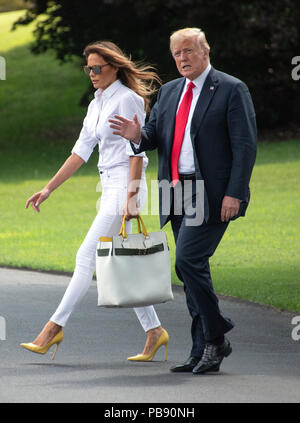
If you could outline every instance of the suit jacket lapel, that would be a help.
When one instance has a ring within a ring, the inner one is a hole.
[[[195,136],[199,129],[206,111],[210,104],[214,95],[217,90],[219,82],[214,68],[211,69],[207,77],[203,86],[196,105],[193,116],[191,124],[191,133],[192,143],[194,140]]]

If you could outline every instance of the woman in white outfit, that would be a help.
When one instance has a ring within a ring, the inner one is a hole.
[[[79,137],[74,146],[70,156],[43,190],[33,195],[27,200],[26,209],[31,204],[33,209],[38,212],[40,204],[47,199],[52,192],[72,175],[84,163],[88,160],[95,146],[99,146],[99,160],[98,165],[102,186],[100,209],[76,255],[76,265],[73,276],[58,308],[33,342],[20,344],[25,348],[31,351],[44,354],[52,345],[56,344],[55,354],[58,346],[63,338],[63,330],[73,310],[87,292],[95,270],[96,250],[99,237],[110,237],[119,233],[123,214],[126,218],[127,233],[131,232],[131,220],[143,206],[147,197],[147,190],[145,171],[148,161],[145,153],[134,155],[129,143],[117,135],[112,134],[108,119],[116,114],[124,116],[131,120],[135,113],[140,122],[144,121],[149,102],[149,95],[153,93],[152,83],[159,80],[158,76],[147,67],[138,67],[112,42],[97,42],[87,46],[83,51],[88,63],[84,68],[96,90],[95,97],[90,103]],[[159,346],[168,344],[168,334],[162,327],[153,306],[133,308],[147,336],[146,342],[142,353],[127,359],[134,361],[151,361]]]

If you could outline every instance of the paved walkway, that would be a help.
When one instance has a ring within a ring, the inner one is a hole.
[[[294,327],[291,323],[293,315],[243,301],[220,298],[220,305],[223,312],[235,321],[236,327],[228,335],[234,349],[232,355],[224,360],[219,374],[196,376],[189,374],[174,374],[169,371],[170,367],[186,358],[190,348],[190,320],[185,303],[185,298],[181,289],[175,289],[175,301],[155,306],[163,325],[169,331],[168,362],[163,362],[164,348],[158,351],[152,363],[129,363],[126,358],[141,351],[145,337],[132,309],[115,310],[96,307],[96,283],[93,282],[86,296],[71,317],[65,329],[65,338],[58,351],[55,361],[50,360],[50,353],[44,356],[30,353],[19,346],[20,342],[31,342],[57,306],[69,281],[69,277],[51,274],[0,268],[0,337],[4,337],[3,321],[6,321],[6,339],[0,341],[0,403],[61,403],[152,403],[211,403],[300,402],[300,341],[293,340],[291,334]]]

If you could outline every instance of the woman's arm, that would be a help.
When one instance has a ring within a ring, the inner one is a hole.
[[[74,174],[76,170],[78,170],[85,161],[77,155],[73,153],[64,163],[56,174],[41,191],[36,193],[29,198],[26,203],[25,208],[29,208],[28,207],[31,202],[32,207],[35,211],[40,212],[39,205],[49,197],[52,192],[70,177]]]
[[[126,205],[125,203],[124,209],[124,213],[126,220],[130,220],[132,218],[137,216],[138,212],[137,200],[138,196],[140,181],[142,173],[143,165],[143,157],[130,156],[130,169],[129,184]]]

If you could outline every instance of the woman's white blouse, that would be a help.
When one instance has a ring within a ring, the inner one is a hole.
[[[117,80],[105,90],[98,89],[95,93],[95,97],[89,105],[87,113],[78,139],[73,147],[72,152],[79,156],[86,162],[87,162],[95,147],[98,143],[99,155],[98,165],[99,171],[122,165],[129,166],[129,156],[138,156],[143,157],[143,167],[147,167],[148,161],[145,152],[135,155],[128,140],[118,135],[113,135],[113,130],[109,125],[108,119],[113,117],[117,114],[132,120],[135,112],[142,127],[145,121],[144,99],[119,81],[121,80]]]

